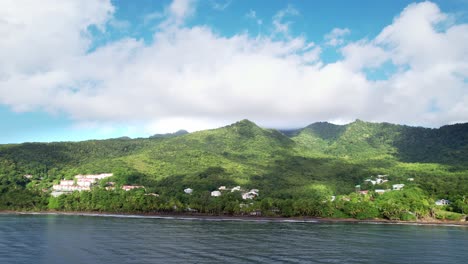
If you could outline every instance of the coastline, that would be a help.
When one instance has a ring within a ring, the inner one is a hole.
[[[32,211],[0,211],[0,215],[46,215],[79,216],[102,217],[127,218],[156,219],[181,220],[215,221],[233,221],[256,222],[298,223],[341,223],[364,224],[376,224],[411,225],[434,226],[455,226],[468,227],[468,221],[444,221],[440,220],[420,221],[402,221],[382,219],[371,219],[361,220],[350,218],[331,218],[309,217],[273,217],[251,216],[210,215],[196,214],[184,214],[146,213],[117,213],[95,212],[58,211],[40,211],[36,212]]]

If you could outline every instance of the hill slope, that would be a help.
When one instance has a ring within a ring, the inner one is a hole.
[[[358,120],[347,125],[335,125],[328,123],[315,123],[297,132],[292,139],[306,147],[310,151],[334,156],[344,158],[359,159],[374,158],[380,156],[391,157],[403,162],[412,162],[435,163],[455,165],[464,165],[468,164],[468,124],[459,124],[441,127],[440,129],[433,129],[418,127],[412,127],[397,125],[386,123],[371,123]]]
[[[35,188],[49,187],[54,180],[82,173],[113,172],[125,182],[142,184],[157,192],[179,191],[187,186],[195,186],[209,190],[221,185],[238,185],[261,189],[263,194],[269,197],[302,197],[318,185],[326,186],[335,193],[348,193],[354,190],[354,185],[373,174],[390,174],[392,181],[400,181],[414,176],[415,183],[435,197],[444,197],[468,194],[468,124],[445,126],[439,129],[416,128],[385,123],[371,123],[358,121],[342,126],[320,122],[286,135],[275,130],[263,129],[246,119],[225,127],[186,134],[145,139],[119,139],[53,143],[30,143],[0,146],[0,178],[6,185],[16,181],[19,185],[23,174],[32,174],[37,180]]]

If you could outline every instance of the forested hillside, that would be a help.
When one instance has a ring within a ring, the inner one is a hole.
[[[41,197],[46,200],[36,202],[47,204],[47,192],[54,182],[64,178],[71,179],[75,174],[113,172],[115,181],[121,184],[140,184],[146,187],[147,192],[156,193],[175,203],[185,201],[183,189],[189,187],[194,189],[196,195],[203,196],[219,187],[240,185],[245,189],[260,189],[259,200],[268,199],[290,200],[295,201],[322,193],[328,195],[344,195],[354,191],[354,186],[370,176],[388,173],[390,182],[399,183],[411,177],[415,180],[410,184],[432,199],[443,198],[459,200],[468,194],[468,123],[446,126],[436,129],[403,126],[385,123],[369,123],[358,120],[350,124],[341,126],[323,122],[312,124],[302,129],[284,132],[261,128],[246,119],[225,127],[188,134],[184,132],[175,134],[159,135],[150,138],[95,140],[81,142],[29,143],[0,146],[0,193],[3,197],[0,208],[11,208],[23,193],[30,197]],[[32,175],[31,179],[25,179],[23,175]]]

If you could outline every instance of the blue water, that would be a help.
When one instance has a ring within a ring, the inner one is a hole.
[[[468,227],[340,223],[312,223],[187,220],[78,216],[42,215],[0,215],[0,263],[187,263],[468,263]]]

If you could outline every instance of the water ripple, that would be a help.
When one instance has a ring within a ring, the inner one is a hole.
[[[468,236],[468,229],[440,226],[369,225],[344,223],[280,222],[227,221],[198,221],[187,218],[183,221],[165,218],[117,217],[65,216],[56,215],[0,215],[0,263],[133,263],[137,264],[154,263],[463,263],[467,260]]]

